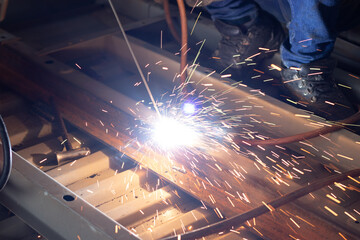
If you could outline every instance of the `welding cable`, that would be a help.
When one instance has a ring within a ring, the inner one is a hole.
[[[278,208],[310,193],[320,189],[331,184],[335,182],[340,182],[350,178],[352,178],[360,176],[360,169],[356,169],[343,173],[330,176],[316,181],[299,189],[284,195],[266,204],[262,205],[244,213],[234,216],[222,221],[200,228],[196,230],[179,235],[166,238],[166,240],[187,239],[196,239],[212,234],[227,231],[231,229],[235,229],[247,221],[271,211],[273,211]]]
[[[179,9],[181,25],[181,55],[180,68],[181,80],[184,85],[187,77],[186,67],[187,61],[188,38],[187,27],[187,20],[184,2],[183,0],[177,0],[177,2]]]
[[[179,10],[180,17],[181,31],[181,41],[173,25],[170,12],[168,0],[164,0],[163,4],[165,13],[166,21],[174,38],[179,42],[181,42],[181,48],[180,73],[181,81],[184,85],[185,84],[187,76],[186,68],[187,60],[188,41],[187,24],[187,19],[186,14],[185,5],[183,0],[177,0],[177,2]]]
[[[167,0],[163,0],[163,6],[165,14],[165,18],[169,29],[174,39],[179,43],[181,43],[181,41],[180,37],[177,32],[173,24],[173,22],[171,18],[171,15],[169,5],[169,1]]]
[[[0,178],[0,192],[4,188],[8,181],[11,173],[12,163],[12,151],[9,136],[4,122],[0,114],[0,135],[2,143],[3,151],[3,167]]]
[[[335,123],[331,126],[327,126],[314,130],[286,137],[278,138],[263,140],[253,140],[235,139],[234,142],[238,145],[263,145],[261,146],[268,145],[276,145],[287,144],[307,139],[309,139],[320,136],[321,135],[330,133],[334,132],[343,128],[348,124],[354,123],[358,121],[360,121],[360,106],[358,106],[358,112],[351,116],[337,123]]]

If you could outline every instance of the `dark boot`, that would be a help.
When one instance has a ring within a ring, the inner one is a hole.
[[[270,14],[264,11],[259,11],[258,17],[254,20],[240,25],[232,25],[220,20],[215,20],[214,24],[222,36],[222,38],[218,45],[218,49],[214,52],[214,57],[219,58],[218,63],[221,69],[231,66],[231,68],[240,69],[245,66],[244,61],[247,60],[247,63],[254,62],[258,63],[265,58],[273,56],[274,52],[278,49],[284,38],[284,32],[279,22]],[[270,51],[263,50],[268,48]]]
[[[335,83],[333,76],[333,71],[336,65],[336,60],[327,58],[313,62],[309,64],[304,64],[299,68],[284,68],[281,73],[283,84],[292,95],[292,99],[306,105],[306,109],[313,112],[317,115],[325,118],[328,120],[341,120],[347,118],[356,112],[353,106],[338,87]]]

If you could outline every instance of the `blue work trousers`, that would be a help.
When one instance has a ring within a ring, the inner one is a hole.
[[[332,52],[337,34],[337,23],[339,12],[339,8],[340,0],[248,0],[225,0],[212,3],[206,7],[213,19],[225,20],[227,22],[235,22],[244,17],[254,19],[258,16],[259,7],[275,16],[281,22],[286,23],[289,31],[289,36],[280,47],[280,51],[283,64],[287,67],[298,67],[302,64],[309,63],[329,56]]]

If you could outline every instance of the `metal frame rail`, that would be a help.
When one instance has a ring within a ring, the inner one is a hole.
[[[105,93],[92,92],[98,83],[70,70],[71,74],[59,76],[59,71],[65,71],[66,66],[47,56],[37,56],[35,52],[6,32],[1,30],[0,34],[3,38],[0,48],[0,69],[2,76],[1,81],[16,91],[20,92],[29,99],[38,100],[49,103],[52,98],[57,105],[63,117],[81,129],[95,136],[107,144],[123,152],[171,183],[176,185],[191,195],[202,200],[211,207],[219,209],[227,218],[250,208],[242,203],[236,202],[236,208],[231,207],[226,199],[224,190],[211,185],[202,179],[193,175],[190,168],[185,167],[187,173],[175,173],[163,167],[168,161],[164,156],[156,155],[158,162],[154,164],[153,157],[147,157],[136,149],[129,147],[125,149],[120,148],[131,138],[123,133],[132,118],[126,109],[128,105],[136,102],[101,85],[105,92],[115,94],[114,103],[110,104],[99,97]],[[316,231],[306,226],[299,236],[306,239],[321,239],[325,237],[338,235],[338,227],[331,224],[324,219],[318,217],[293,204],[283,207],[299,215],[306,214],[311,221],[317,223]],[[263,215],[256,220],[264,235],[272,236],[279,239],[289,235],[289,230],[284,228],[275,228],[276,224],[272,215]],[[298,110],[265,96],[260,102],[264,105],[272,108],[286,116],[292,116]],[[261,182],[256,182],[256,173],[248,173],[254,175],[255,181],[242,182],[241,187],[249,192],[256,188],[264,188]],[[245,164],[250,164],[251,161],[240,155],[233,155],[219,163],[230,169],[229,162],[235,159],[240,160]],[[214,170],[213,174],[230,183],[239,184],[226,171],[220,172]],[[152,47],[141,48],[140,45],[147,45],[141,42],[134,51],[142,51],[143,56],[160,56],[151,51]],[[275,194],[270,191],[258,194],[257,200],[273,198]],[[229,88],[228,85],[213,78],[208,79],[218,88]],[[291,126],[304,124],[304,119],[298,119],[293,122],[286,123],[291,131]],[[287,217],[275,212],[277,221],[286,221]],[[206,186],[206,192],[193,184],[200,181]],[[236,90],[234,96],[242,95],[249,96],[246,91]],[[179,68],[175,61],[170,59],[171,69]],[[342,168],[355,168],[359,163],[351,163]],[[216,204],[208,200],[209,193],[217,200]],[[356,234],[351,227],[347,234],[354,237]],[[195,72],[194,76],[203,77],[205,73]],[[111,233],[117,223],[111,222]],[[107,112],[106,117],[100,110],[104,108]],[[18,198],[14,192],[13,197],[20,201],[24,198]],[[341,133],[351,137],[344,129]],[[88,87],[81,85],[84,81],[88,83]],[[117,119],[118,124],[114,126],[113,119]],[[333,134],[333,139],[343,135]],[[346,148],[350,148],[355,143],[350,143]],[[56,216],[59,209],[50,215]],[[18,159],[16,156],[15,164],[19,164]],[[104,217],[103,222],[110,221]],[[77,81],[70,81],[76,77]],[[353,148],[352,153],[357,154]],[[43,178],[45,175],[37,174]],[[103,226],[99,223],[95,226]],[[126,230],[123,234],[129,234]],[[47,65],[51,62],[56,64]],[[61,195],[66,193],[60,191]],[[115,46],[120,47],[121,43]]]

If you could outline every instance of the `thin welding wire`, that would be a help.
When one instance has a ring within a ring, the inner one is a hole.
[[[360,120],[360,105],[359,108],[358,112],[351,116],[345,119],[338,123],[331,126],[326,126],[319,129],[314,130],[307,132],[286,137],[264,140],[253,140],[235,139],[234,142],[239,145],[245,145],[244,141],[246,144],[255,145],[276,145],[287,144],[307,139],[310,139],[316,137],[320,135],[331,133],[343,128],[348,124],[356,122]]]
[[[260,206],[249,211],[235,216],[230,218],[207,226],[178,236],[174,236],[166,238],[166,240],[187,239],[191,239],[200,238],[211,234],[230,230],[232,227],[236,228],[246,221],[254,218],[264,214],[270,211],[269,206],[275,209],[280,207],[293,201],[310,193],[320,189],[335,182],[340,182],[345,180],[351,177],[358,177],[360,174],[360,169],[356,169],[344,173],[330,176],[319,180],[306,186],[294,191],[267,203],[267,206],[263,205]]]
[[[163,6],[165,14],[165,18],[168,26],[172,35],[177,42],[180,43],[181,43],[181,41],[180,37],[177,32],[173,24],[173,22],[171,18],[171,15],[169,6],[169,2],[168,0],[164,0],[163,2]]]
[[[158,115],[161,116],[158,108],[155,101],[150,89],[147,83],[139,64],[131,46],[123,27],[121,23],[117,13],[113,5],[112,0],[108,0],[108,1],[116,19],[120,29],[122,33],[128,48],[131,54],[139,73],[145,86],[151,100]]]

